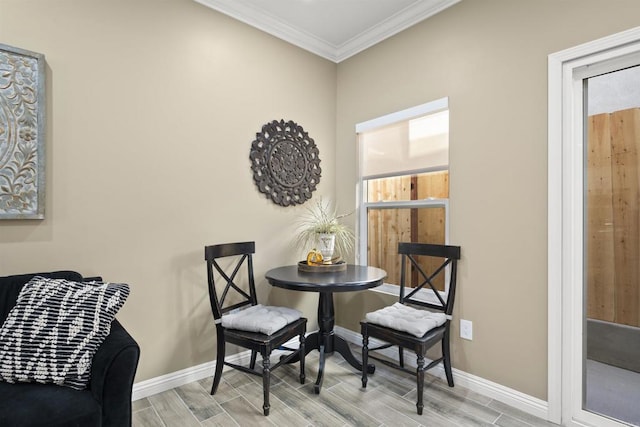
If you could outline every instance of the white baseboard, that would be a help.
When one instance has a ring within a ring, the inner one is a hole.
[[[547,420],[548,418],[548,406],[547,402],[477,376],[453,368],[453,374],[455,383],[463,387],[501,402],[535,416]],[[134,384],[133,389],[132,400],[138,400],[194,381],[213,376],[216,362],[212,361],[165,375],[140,382]],[[361,345],[362,341],[360,333],[337,326],[335,328],[336,333],[355,345]],[[250,351],[246,351],[227,357],[227,361],[240,364],[249,362]],[[441,364],[428,371],[445,380],[444,369]],[[397,359],[397,349],[391,348],[379,352],[393,359]],[[415,367],[415,358],[408,353],[405,356],[405,364]],[[374,346],[380,343],[371,338],[370,345]],[[295,346],[294,341],[290,345]]]
[[[134,401],[192,382],[197,381],[213,374],[215,367],[215,361],[202,364],[189,368],[136,383],[133,385],[132,400]]]
[[[196,381],[213,376],[216,364],[215,360],[178,371],[133,384],[132,399],[134,401],[159,393]],[[246,351],[233,355],[226,357],[226,361],[239,364],[248,363],[250,356],[250,351]]]
[[[535,416],[547,420],[548,418],[548,404],[547,402],[477,376],[453,368],[452,371],[455,384],[491,398]],[[362,337],[360,333],[336,326],[334,331],[351,343],[360,346],[362,345]],[[444,380],[446,380],[443,364],[439,364],[428,371],[430,373]],[[396,347],[385,349],[378,352],[388,357],[397,361],[399,355]],[[405,351],[404,361],[406,365],[416,367],[416,363],[415,354]],[[369,344],[371,347],[383,344],[382,342],[374,339],[370,339]],[[425,359],[425,364],[428,365],[429,361]]]

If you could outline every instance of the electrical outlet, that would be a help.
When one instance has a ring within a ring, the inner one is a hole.
[[[460,336],[462,339],[471,340],[473,339],[473,328],[472,321],[461,319],[460,322]]]

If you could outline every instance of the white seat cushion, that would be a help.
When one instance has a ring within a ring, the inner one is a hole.
[[[443,313],[436,313],[424,310],[416,309],[397,302],[392,305],[366,314],[366,321],[375,324],[401,331],[409,333],[417,337],[421,337],[431,330],[444,324],[448,317]]]
[[[228,314],[222,316],[222,326],[231,329],[235,329],[252,332],[257,332],[270,335],[302,317],[302,312],[291,308],[272,306],[264,306],[259,304],[237,312]]]

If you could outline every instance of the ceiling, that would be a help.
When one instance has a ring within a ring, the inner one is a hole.
[[[373,45],[457,3],[462,0],[194,0],[202,4],[320,56],[337,63],[352,56]]]

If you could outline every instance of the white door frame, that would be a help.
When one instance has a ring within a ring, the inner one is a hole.
[[[583,170],[583,79],[613,67],[622,68],[631,61],[638,61],[637,55],[640,51],[640,26],[617,34],[549,55],[548,62],[548,281],[548,420],[567,426],[620,426],[625,425],[597,415],[582,409],[583,291],[583,200],[584,189]]]

